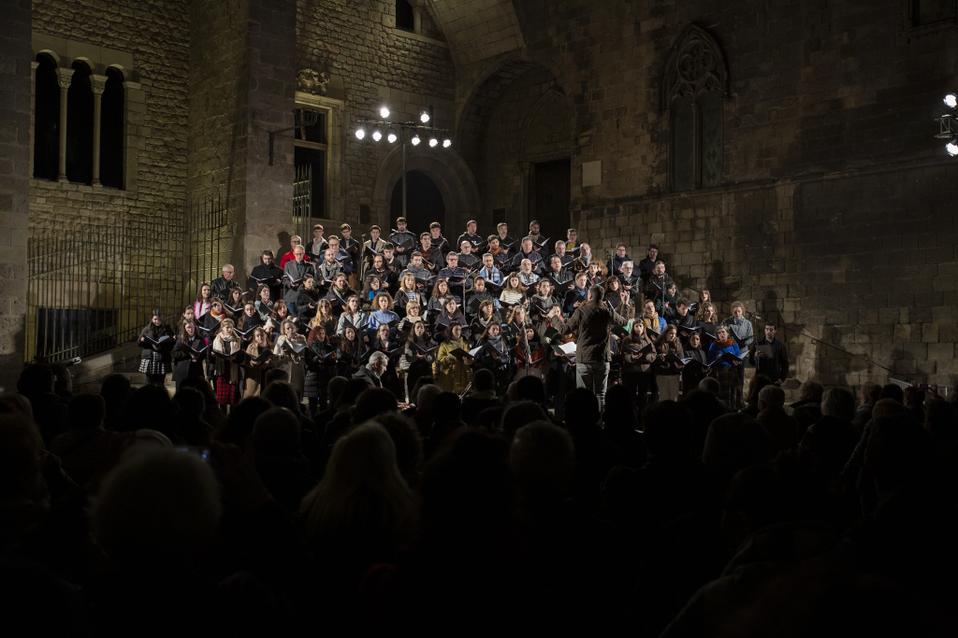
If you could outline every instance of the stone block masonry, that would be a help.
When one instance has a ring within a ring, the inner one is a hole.
[[[0,137],[0,219],[3,239],[0,243],[0,392],[13,391],[23,355],[25,299],[27,282],[26,261],[29,203],[30,141],[29,137],[31,105],[31,57],[30,38],[32,17],[30,0],[14,0],[5,4],[3,21],[0,25],[0,72]]]

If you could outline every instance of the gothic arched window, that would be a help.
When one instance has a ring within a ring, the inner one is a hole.
[[[670,112],[670,179],[672,189],[678,191],[721,184],[723,173],[723,101],[727,92],[728,74],[724,57],[716,41],[704,29],[691,24],[676,41],[665,68],[663,83],[663,106]]]

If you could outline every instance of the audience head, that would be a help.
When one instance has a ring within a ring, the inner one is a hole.
[[[130,455],[103,480],[93,508],[92,522],[95,538],[116,565],[132,569],[150,568],[166,571],[189,565],[212,543],[222,513],[217,480],[210,466],[197,455],[186,451],[157,448]]]
[[[506,441],[511,441],[519,428],[535,421],[548,421],[548,415],[540,404],[530,401],[517,401],[507,404],[501,415],[500,428],[502,434]]]
[[[893,383],[888,383],[883,385],[881,391],[880,399],[892,399],[904,405],[905,403],[905,391],[901,389],[901,386],[896,385]]]
[[[824,388],[821,383],[809,380],[801,384],[799,391],[799,402],[805,402],[821,404]]]
[[[477,392],[485,392],[494,391],[495,387],[495,377],[492,371],[484,368],[475,371],[473,378],[473,390]]]
[[[785,393],[781,388],[773,384],[764,386],[759,392],[758,397],[758,407],[760,411],[773,410],[783,410],[785,401]]]
[[[73,397],[68,404],[68,423],[71,428],[82,430],[93,430],[102,426],[106,412],[106,404],[101,396],[94,394],[80,394]]]
[[[821,411],[824,416],[829,416],[850,423],[855,416],[855,399],[853,394],[848,390],[844,388],[830,388],[824,394],[821,406]]]
[[[301,414],[300,409],[300,401],[292,387],[287,381],[275,381],[268,384],[262,393],[262,397],[271,403],[273,406],[286,408],[292,413],[297,415]]]
[[[359,394],[356,400],[352,415],[352,422],[357,423],[363,423],[380,415],[398,411],[398,403],[396,397],[390,390],[383,388],[366,387],[368,388]]]
[[[531,401],[544,405],[546,401],[546,395],[545,386],[542,380],[538,377],[530,375],[526,375],[515,382],[515,395],[517,400],[524,401]]]
[[[258,416],[255,421],[251,439],[251,445],[257,458],[264,456],[275,457],[294,457],[301,455],[301,443],[300,438],[301,430],[299,420],[296,415],[288,409],[283,407],[272,407]]]
[[[567,431],[547,421],[535,421],[517,430],[510,449],[510,463],[515,479],[517,490],[526,506],[544,502],[558,502],[567,496],[571,485],[575,468],[575,451],[572,439]]]
[[[659,401],[646,407],[643,413],[644,434],[650,458],[667,459],[682,461],[691,460],[697,456],[697,444],[690,412],[682,405],[674,401]]]
[[[247,397],[232,407],[224,425],[215,434],[216,440],[223,443],[236,445],[241,449],[246,449],[248,440],[252,434],[257,418],[271,408],[272,404],[268,400],[261,397]]]

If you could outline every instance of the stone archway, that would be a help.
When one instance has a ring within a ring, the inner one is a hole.
[[[471,170],[454,149],[422,149],[406,145],[406,172],[416,171],[425,175],[435,184],[441,194],[445,206],[446,234],[456,236],[464,229],[467,220],[476,216],[479,210],[479,192]],[[386,155],[380,165],[373,193],[372,210],[374,220],[385,228],[394,222],[390,217],[390,201],[393,190],[401,179],[402,164],[401,147],[397,146]],[[417,233],[427,229],[411,228]]]

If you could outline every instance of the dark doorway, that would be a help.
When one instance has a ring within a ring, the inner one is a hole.
[[[448,232],[445,222],[445,208],[442,196],[437,186],[427,175],[418,171],[408,171],[407,176],[407,210],[406,214],[409,230],[417,234],[427,231],[430,222],[437,221],[443,226],[444,232]],[[394,228],[395,219],[402,214],[402,180],[398,180],[394,188],[391,197],[389,228]]]
[[[530,172],[529,197],[529,221],[534,219],[539,221],[542,234],[554,241],[561,238],[565,238],[567,229],[570,225],[571,159],[566,159],[535,163]]]

